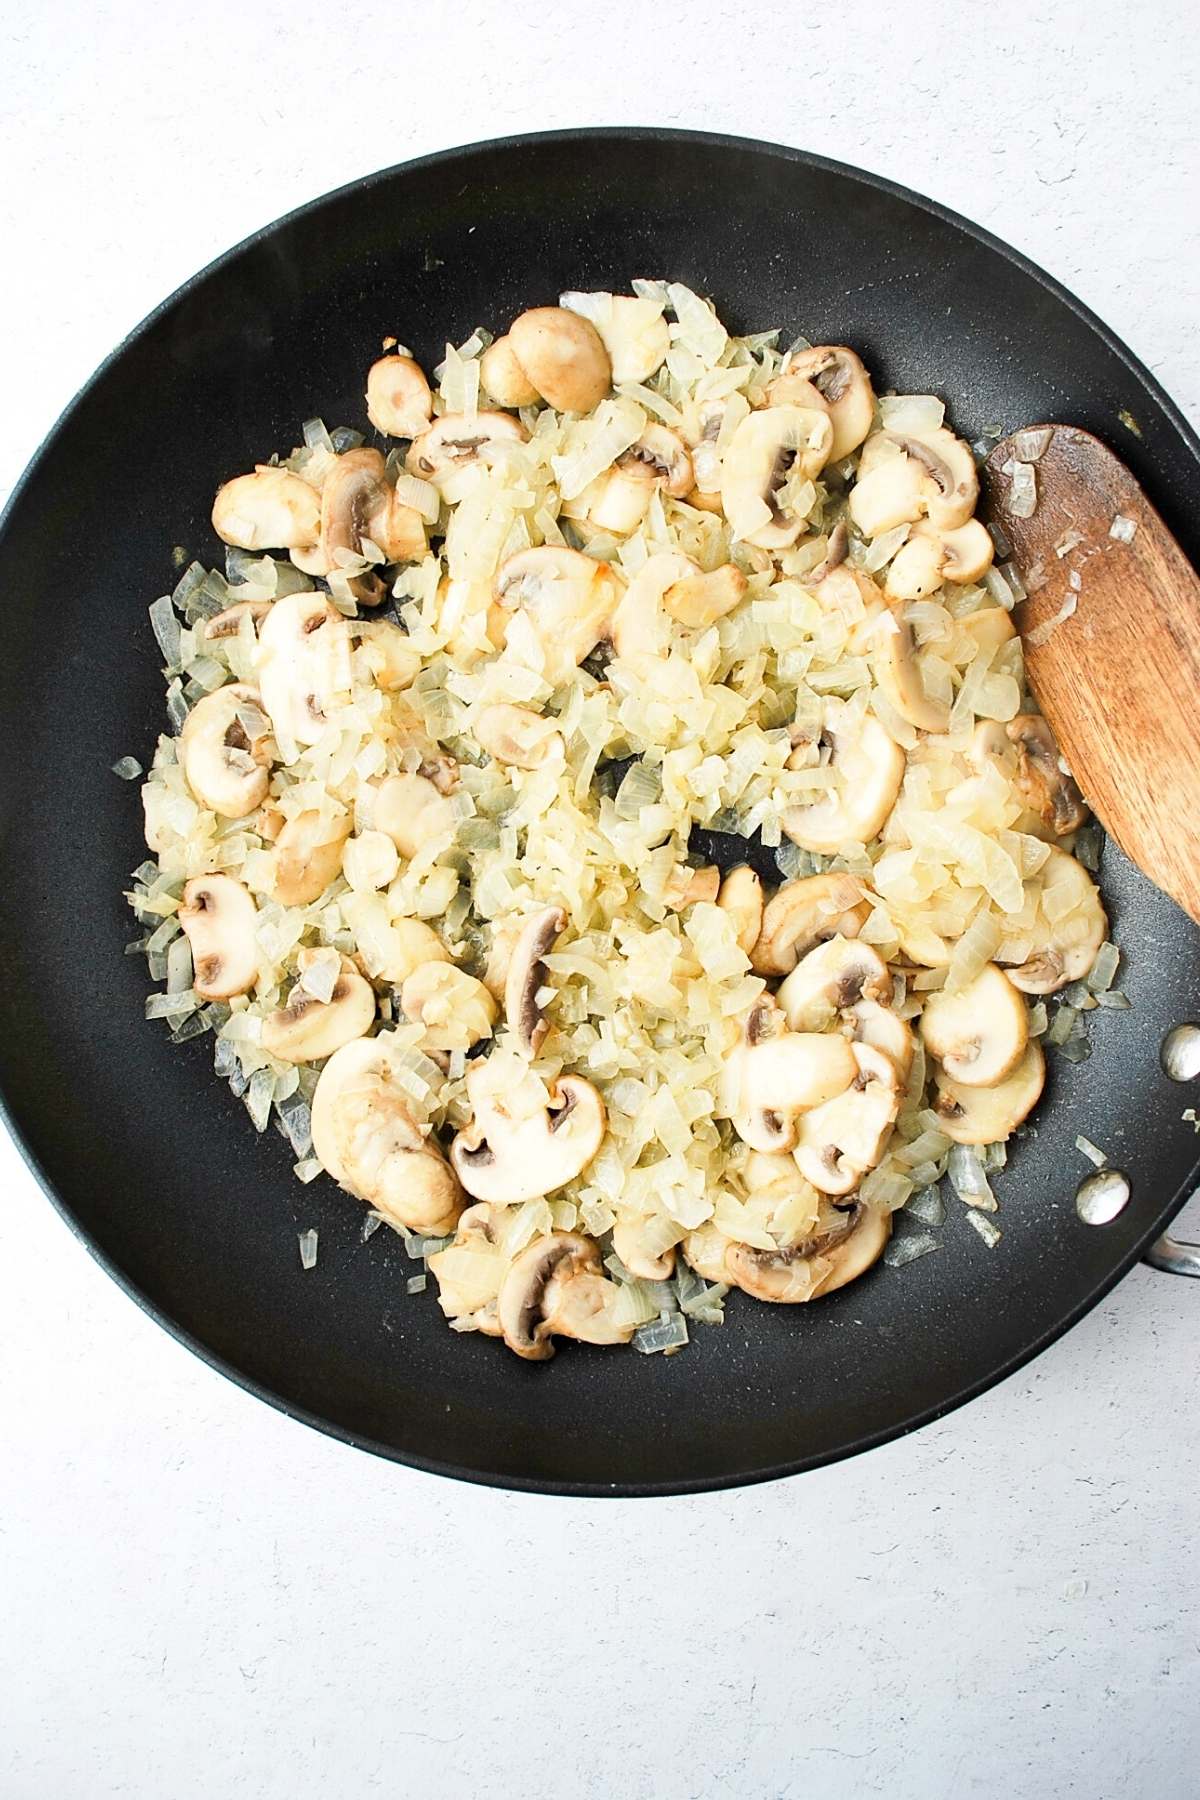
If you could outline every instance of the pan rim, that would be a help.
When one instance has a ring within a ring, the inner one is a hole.
[[[332,1420],[288,1400],[231,1363],[171,1317],[92,1237],[42,1166],[41,1159],[0,1090],[0,1120],[47,1199],[100,1268],[160,1327],[216,1372],[286,1416],[340,1442],[421,1472],[489,1487],[579,1499],[662,1498],[760,1485],[841,1461],[904,1436],[943,1417],[1015,1374],[1077,1324],[1133,1267],[1200,1185],[1200,1154],[1191,1171],[1148,1228],[1094,1287],[1061,1319],[1018,1352],[946,1398],[903,1421],[866,1434],[838,1450],[795,1457],[743,1471],[666,1481],[592,1481],[492,1473],[408,1451],[346,1429]],[[523,147],[614,141],[684,144],[765,155],[840,177],[916,207],[1005,259],[1081,320],[1154,399],[1200,465],[1200,436],[1150,370],[1090,308],[1026,255],[957,212],[884,176],[795,147],[736,135],[657,126],[588,126],[473,141],[404,161],[350,180],[266,223],[204,265],[154,307],[110,351],[50,426],[16,483],[0,515],[0,541],[29,488],[81,405],[134,344],[208,279],[288,225],[346,197],[384,184],[399,176]]]

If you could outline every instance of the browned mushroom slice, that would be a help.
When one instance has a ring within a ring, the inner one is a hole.
[[[540,307],[523,312],[510,326],[508,340],[515,359],[535,390],[552,406],[561,411],[582,414],[592,411],[610,390],[612,375],[611,363],[602,339],[591,322],[561,307]]]
[[[1069,773],[1063,768],[1059,748],[1047,720],[1038,715],[1022,714],[1007,725],[1007,736],[1017,750],[1016,785],[1025,802],[1060,837],[1075,831],[1086,822],[1088,811],[1078,787]]]

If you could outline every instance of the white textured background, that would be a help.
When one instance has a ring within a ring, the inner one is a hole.
[[[1200,1287],[1142,1271],[1032,1369],[938,1426],[847,1465],[762,1490],[650,1504],[570,1504],[459,1487],[370,1460],[287,1421],[211,1373],[158,1330],[90,1263],[7,1145],[0,1143],[0,1795],[3,1800],[352,1800],[372,1794],[662,1800],[889,1795],[889,1800],[1191,1798],[1200,1792],[1195,1497],[1200,1480]],[[154,6],[2,0],[0,31],[0,497],[83,378],[134,322],[197,267],[273,216],[360,173],[445,145],[513,131],[592,123],[676,123],[786,140],[897,178],[966,213],[1028,252],[1100,312],[1200,421],[1200,250],[1195,113],[1200,47],[1191,0],[1106,0],[1042,9],[977,4],[717,5],[712,0],[354,5],[160,0]]]

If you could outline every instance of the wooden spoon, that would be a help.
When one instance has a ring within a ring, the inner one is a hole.
[[[1030,686],[1088,803],[1127,855],[1195,920],[1200,923],[1200,579],[1128,470],[1098,439],[1074,426],[1032,427],[999,443],[987,459],[989,514],[1009,539],[1029,596],[1016,610]],[[1013,465],[1031,465],[1037,503],[1030,517],[1012,515],[1030,478]]]

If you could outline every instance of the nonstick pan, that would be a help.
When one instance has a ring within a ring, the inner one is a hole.
[[[361,1209],[324,1180],[300,1188],[282,1138],[258,1136],[213,1070],[208,1039],[170,1047],[163,1025],[144,1023],[145,964],[122,953],[132,927],[120,893],[141,855],[138,790],[109,773],[118,756],[148,758],[163,721],[161,676],[144,608],[173,581],[172,550],[217,560],[208,512],[217,482],[294,441],[304,417],[363,424],[362,378],[384,332],[398,332],[430,366],[445,342],[575,288],[623,288],[636,275],[672,275],[713,296],[731,325],[854,344],[884,387],[942,393],[964,435],[1054,418],[1092,430],[1125,457],[1193,560],[1200,560],[1200,443],[1145,369],[1077,302],[1024,259],[945,210],[879,180],[790,149],[680,132],[614,130],[511,139],[430,157],[354,184],[269,227],[186,284],[114,353],[61,420],[17,490],[0,529],[5,753],[0,762],[0,1083],[10,1124],[50,1196],[114,1278],[207,1361],[291,1414],[381,1455],[463,1478],[571,1494],[660,1494],[749,1482],[815,1466],[905,1432],[980,1392],[1075,1322],[1157,1238],[1197,1181],[1197,1139],[1180,1117],[1189,1095],[1160,1069],[1163,1035],[1200,1011],[1200,934],[1110,847],[1100,873],[1134,1010],[1095,1014],[1091,1062],[1054,1065],[1048,1095],[1000,1179],[1002,1243],[992,1251],[952,1213],[938,1252],[895,1272],[883,1268],[814,1307],[772,1308],[733,1295],[724,1329],[698,1330],[686,1354],[668,1359],[568,1346],[547,1366],[522,1363],[485,1338],[448,1333],[432,1291],[407,1296],[404,1247],[386,1230],[360,1242]],[[1087,1226],[1076,1213],[1080,1132],[1099,1143],[1130,1179],[1129,1205],[1107,1226]],[[301,1270],[297,1230],[319,1228],[318,1266]]]

